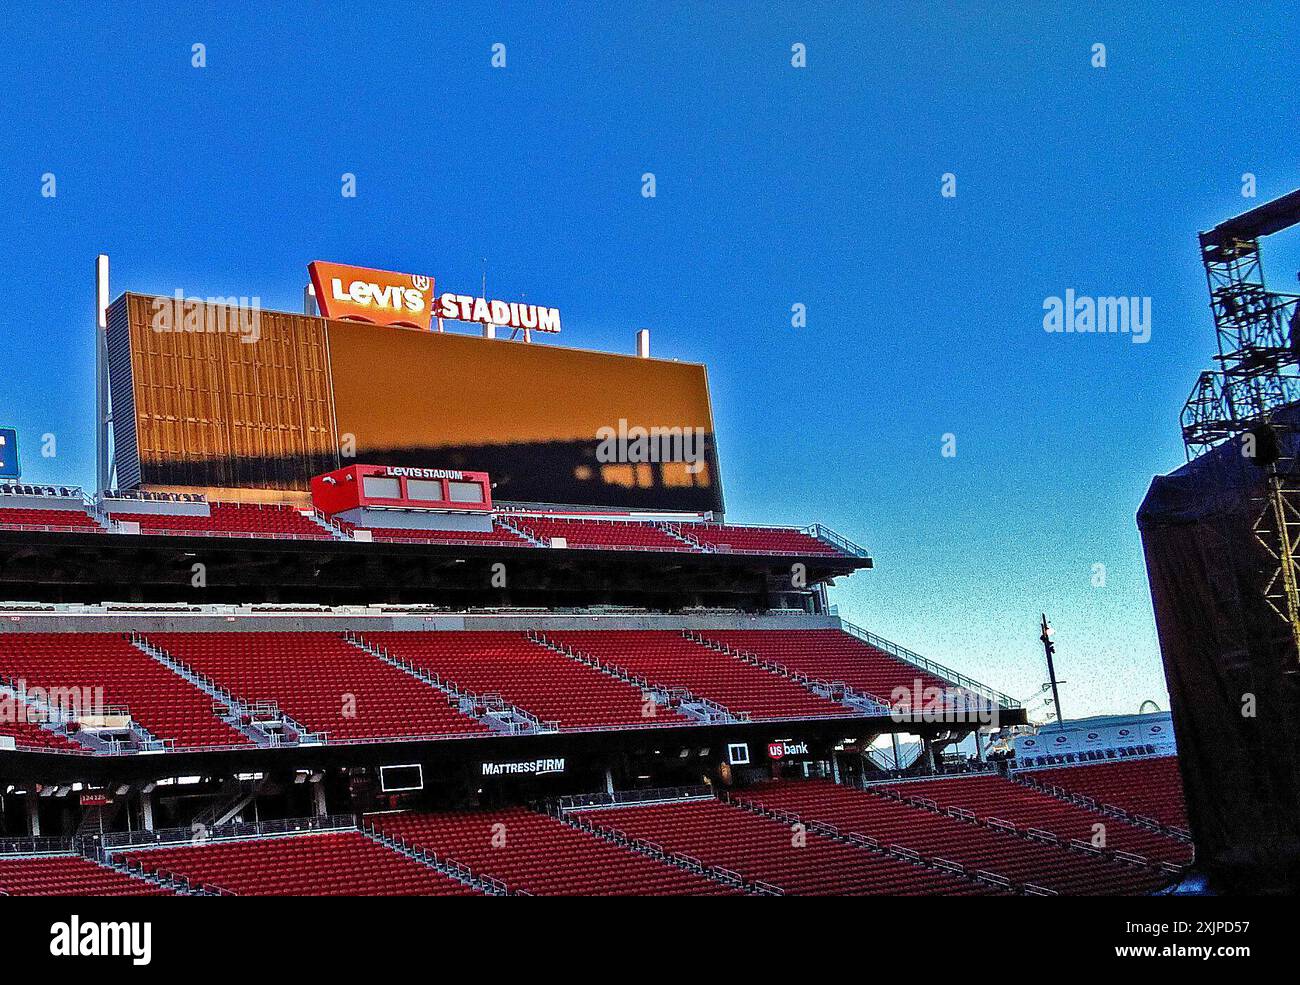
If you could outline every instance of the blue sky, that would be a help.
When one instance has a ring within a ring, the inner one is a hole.
[[[92,483],[92,265],[98,251],[112,255],[114,290],[259,295],[264,307],[297,310],[310,258],[435,273],[441,284],[475,287],[486,256],[490,288],[562,308],[566,344],[630,352],[636,327],[652,328],[655,354],[709,364],[730,519],[746,522],[825,522],[870,549],[878,565],[833,592],[845,616],[1022,698],[1044,680],[1035,622],[1043,608],[1055,619],[1066,715],[1135,710],[1144,697],[1166,704],[1135,513],[1151,477],[1182,462],[1177,413],[1214,343],[1194,232],[1300,184],[1293,5],[1257,3],[1188,15],[1170,3],[1136,13],[1107,5],[1028,5],[1012,15],[899,2],[835,7],[652,4],[539,11],[459,4],[442,11],[286,4],[252,15],[229,4],[180,12],[167,5],[100,11],[23,4],[7,14],[0,152],[0,332],[5,362],[0,421],[22,431],[30,479]],[[1042,301],[1065,292],[1152,298],[1152,341],[1044,333]],[[1282,236],[1265,251],[1274,285],[1290,290],[1300,255]],[[33,454],[43,433],[58,436],[57,458]],[[1259,199],[1241,198],[1241,174],[1257,175]],[[340,196],[342,173],[356,174],[357,198]],[[807,305],[807,327],[790,326],[791,304]],[[190,67],[193,43],[206,44],[207,68]],[[790,66],[793,43],[807,45],[807,68]],[[1090,47],[1106,44],[1107,67],[1090,67]],[[944,172],[957,175],[956,198],[939,195]],[[656,174],[657,197],[641,197],[642,173]],[[506,68],[491,68],[491,46],[506,44]],[[44,173],[55,174],[57,197],[40,196]],[[947,433],[956,435],[956,457],[939,454]],[[1092,586],[1095,563],[1106,565],[1105,587]]]

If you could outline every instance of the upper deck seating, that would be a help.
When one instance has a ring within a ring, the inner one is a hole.
[[[736,526],[711,523],[690,523],[671,526],[674,530],[716,551],[728,551],[733,553],[810,556],[844,556],[842,551],[828,542],[798,530],[788,528]]]
[[[487,726],[455,709],[446,694],[350,643],[339,635],[317,632],[236,632],[228,633],[149,633],[149,641],[244,702],[274,702],[282,712],[312,732],[323,732],[331,742],[478,734],[490,731]]]
[[[737,715],[748,714],[754,719],[768,720],[829,717],[846,717],[852,713],[847,708],[816,695],[797,682],[712,649],[672,631],[609,630],[605,631],[569,631],[546,633],[548,639],[568,645],[611,666],[620,668],[665,688],[685,688],[698,697],[711,699]]]
[[[331,540],[333,536],[313,520],[305,516],[297,509],[286,505],[211,503],[209,516],[145,513],[114,512],[112,520],[137,522],[143,534],[204,534],[315,540]]]
[[[831,629],[811,630],[707,630],[700,633],[704,637],[784,666],[790,670],[827,683],[842,683],[857,691],[888,701],[895,689],[901,688],[911,694],[918,689],[933,688],[947,689],[954,686],[931,673],[895,657],[843,631]]]
[[[555,721],[563,729],[587,729],[631,726],[642,727],[689,723],[688,719],[673,711],[657,707],[638,687],[612,677],[531,640],[517,632],[384,632],[364,634],[366,640],[462,689],[479,694],[494,693],[545,722]]]
[[[0,529],[71,529],[76,532],[104,533],[104,529],[86,510],[0,507]]]
[[[135,721],[157,739],[172,739],[178,748],[251,745],[252,741],[214,714],[214,698],[135,647],[126,636],[107,633],[7,633],[0,648],[0,677],[12,685],[23,682],[30,694],[37,688],[58,692],[78,698],[77,707],[64,710],[99,715],[106,709],[92,707],[102,687],[102,703],[110,709],[124,707]]]
[[[529,516],[511,516],[510,522],[528,531],[531,536],[547,544],[553,538],[564,538],[569,548],[685,552],[697,552],[698,548],[674,536],[650,522],[635,521]]]

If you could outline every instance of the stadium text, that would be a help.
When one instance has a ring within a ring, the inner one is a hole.
[[[562,328],[559,309],[514,302],[508,302],[445,292],[439,297],[437,315],[440,319],[487,324],[515,329],[525,329],[558,334]]]

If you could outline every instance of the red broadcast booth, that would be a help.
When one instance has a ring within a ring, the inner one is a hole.
[[[361,510],[385,509],[408,510],[435,510],[447,512],[490,513],[492,509],[491,485],[488,473],[401,466],[353,465],[312,478],[311,483],[313,503],[325,516],[332,517]]]

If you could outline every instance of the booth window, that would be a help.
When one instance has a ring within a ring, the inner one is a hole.
[[[396,478],[374,475],[363,477],[363,491],[366,498],[393,499],[401,499],[399,480]]]
[[[436,502],[443,502],[442,480],[412,479],[407,479],[407,499],[414,500]]]
[[[460,503],[480,503],[484,502],[483,488],[480,484],[472,482],[452,481],[448,483],[449,489],[449,501]]]

